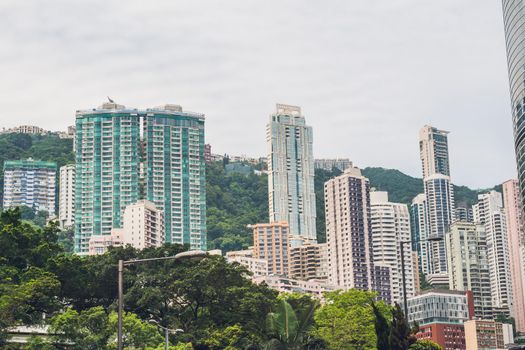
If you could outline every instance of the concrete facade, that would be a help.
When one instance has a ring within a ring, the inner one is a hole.
[[[267,261],[269,275],[275,275],[288,276],[289,272],[289,227],[287,222],[276,222],[268,224],[264,223],[256,224],[252,226],[253,232],[253,245],[254,258]]]

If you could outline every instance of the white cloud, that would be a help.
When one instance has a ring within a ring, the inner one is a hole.
[[[417,138],[418,128],[428,123],[450,131],[453,181],[477,187],[491,186],[515,174],[501,10],[498,2],[443,0],[435,3],[412,0],[380,1],[258,1],[252,0],[210,1],[65,1],[3,1],[0,5],[0,77],[0,103],[3,109],[2,126],[10,126],[25,122],[60,130],[73,123],[75,110],[97,106],[108,95],[121,103],[136,107],[145,107],[170,102],[182,104],[185,109],[207,114],[207,136],[215,151],[259,155],[265,152],[264,128],[276,102],[302,105],[308,123],[314,127],[315,153],[320,156],[348,156],[361,166],[383,166],[396,168],[414,175],[420,175]]]

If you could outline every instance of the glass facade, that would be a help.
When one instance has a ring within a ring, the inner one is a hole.
[[[507,53],[508,70],[514,135],[518,174],[522,197],[522,205],[525,198],[525,81],[524,77],[525,73],[525,3],[521,0],[502,0]]]
[[[76,128],[75,237],[75,251],[82,254],[88,252],[89,238],[93,235],[109,235],[112,228],[122,228],[122,217],[125,207],[142,199],[148,199],[164,212],[166,224],[165,237],[167,242],[187,244],[193,249],[206,249],[204,134],[204,116],[200,114],[184,113],[179,106],[170,105],[146,110],[129,109],[113,103],[107,103],[97,109],[77,112]]]
[[[314,181],[313,134],[311,127],[307,125],[299,107],[284,105],[277,105],[277,112],[270,117],[270,121],[267,127],[268,161],[269,200],[270,222],[277,222],[285,221],[289,223],[291,236],[312,242],[316,242],[316,211]]]

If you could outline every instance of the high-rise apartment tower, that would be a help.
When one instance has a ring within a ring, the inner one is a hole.
[[[266,134],[268,151],[268,164],[269,202],[270,222],[288,222],[291,235],[291,245],[300,244],[301,239],[316,243],[316,211],[314,183],[313,133],[311,127],[306,125],[305,119],[301,112],[300,107],[277,104],[277,112],[271,115],[267,128]]]
[[[125,207],[142,199],[150,200],[164,215],[165,241],[189,245],[191,249],[206,249],[205,193],[204,132],[204,115],[184,112],[180,106],[170,105],[143,110],[132,109],[109,101],[97,109],[77,111],[76,116],[75,250],[79,254],[87,254],[89,239],[92,235],[110,235],[112,228],[121,228]]]
[[[428,248],[429,275],[434,275],[436,280],[446,280],[447,276],[447,259],[444,238],[449,226],[452,222],[454,218],[454,199],[453,186],[450,179],[450,167],[448,147],[448,132],[426,125],[420,131],[419,136],[420,156],[421,160],[425,194],[425,200],[427,220],[427,226],[426,230],[427,238],[432,238],[433,241],[427,244]]]
[[[30,159],[24,160],[4,161],[4,181],[3,204],[3,209],[22,206],[27,206],[35,211],[45,211],[52,216],[55,214],[55,193],[57,165],[53,162],[38,161]]]

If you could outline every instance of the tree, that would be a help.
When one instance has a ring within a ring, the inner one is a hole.
[[[191,341],[208,336],[211,331],[238,324],[242,325],[243,330],[261,339],[264,335],[264,329],[260,326],[264,325],[266,315],[275,303],[276,293],[263,285],[256,285],[243,276],[248,272],[244,267],[227,263],[223,257],[210,256],[200,261],[169,261],[129,267],[131,273],[127,274],[125,305],[127,309],[137,314],[143,319],[153,318],[165,327],[184,330],[183,336],[191,336]]]
[[[313,317],[315,311],[318,305],[317,301],[313,302],[311,298],[303,298],[299,296],[292,295],[287,297],[297,305],[297,313],[285,297],[281,297],[274,312],[269,313],[266,320],[268,332],[272,339],[272,343],[276,343],[276,339],[282,349],[303,349],[308,337],[308,333],[312,325]],[[301,303],[303,308],[298,307]]]
[[[249,345],[254,343],[254,341],[251,337],[251,335],[245,332],[240,325],[236,324],[236,325],[226,327],[225,329],[213,331],[207,338],[202,341],[202,345],[204,345],[207,349],[212,350],[230,350],[245,349]]]
[[[413,344],[408,348],[411,350],[444,350],[441,346],[434,342],[430,340],[419,340]]]
[[[379,309],[375,302],[372,302],[371,305],[374,313],[375,319],[374,323],[377,339],[377,349],[384,350],[389,350],[390,348],[389,338],[390,332],[390,326],[387,320]]]
[[[407,350],[411,344],[415,343],[416,339],[412,336],[412,332],[407,320],[399,304],[395,303],[392,313],[392,323],[390,328],[389,343],[391,350]]]
[[[377,342],[374,323],[375,318],[372,306],[371,305],[376,296],[375,293],[353,289],[344,292],[340,291],[329,292],[325,294],[326,303],[322,308],[318,309],[315,315],[315,328],[313,332],[321,339],[324,340],[330,349],[339,350],[348,350],[375,349]],[[376,302],[376,305],[383,315],[389,315],[389,306],[382,302]]]
[[[65,312],[54,317],[51,322],[51,330],[57,334],[55,337],[57,341],[71,343],[70,348],[74,350],[87,349],[101,349],[99,350],[114,349],[116,341],[117,315],[114,311],[108,315],[103,307],[96,307],[80,312],[68,308]],[[163,344],[163,339],[155,325],[140,320],[136,315],[126,312],[123,316],[123,333],[124,347],[128,349],[144,349],[148,347],[156,347],[160,344]]]

